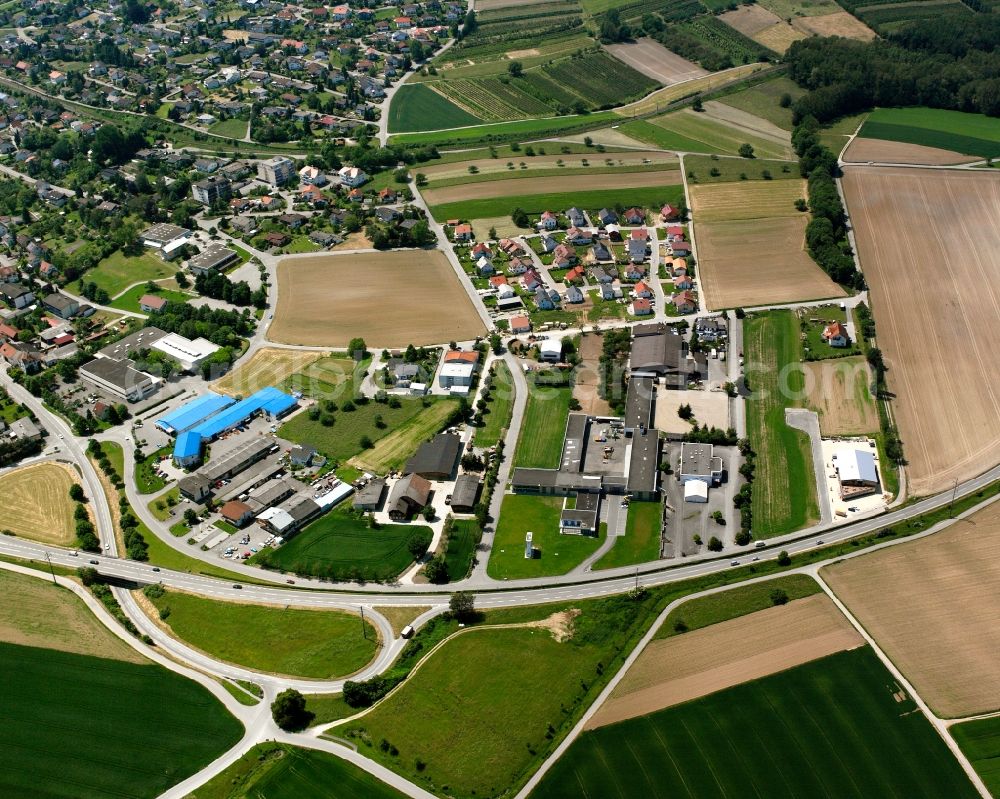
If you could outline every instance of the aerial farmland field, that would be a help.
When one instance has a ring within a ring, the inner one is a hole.
[[[292,257],[283,259],[278,266],[279,301],[268,334],[272,340],[283,343],[345,347],[354,336],[364,337],[367,344],[375,347],[429,344],[452,340],[468,340],[482,334],[485,328],[471,301],[443,253],[435,249],[416,252],[397,252]],[[448,308],[446,316],[434,309]]]
[[[784,53],[793,42],[806,36],[787,22],[760,5],[742,6],[722,14],[719,18],[734,29],[775,52]]]
[[[40,463],[7,472],[0,479],[0,496],[4,497],[0,509],[0,530],[8,530],[17,535],[45,543],[66,546],[72,544],[76,537],[73,517],[74,505],[68,494],[71,485],[80,481],[72,467],[57,463]]]
[[[876,799],[892,796],[933,799],[945,796],[967,799],[979,796],[939,736],[909,697],[899,697],[899,687],[868,647],[832,655],[674,707],[584,733],[555,764],[532,795],[532,799],[564,797],[566,785],[581,786],[582,796],[649,797],[653,799],[672,799],[679,796],[716,797],[766,797],[770,799],[847,796]]]
[[[986,158],[1000,157],[1000,126],[996,119],[985,115],[940,109],[916,107],[912,108],[880,108],[869,114],[860,132],[861,137],[881,139],[920,145]]]
[[[1000,543],[1000,504],[996,503],[934,536],[835,564],[822,570],[821,575],[936,713],[944,717],[961,717],[1000,709],[1000,664],[995,656],[1000,644],[1000,567],[995,554]]]
[[[865,138],[858,135],[851,143],[842,156],[845,161],[857,163],[873,162],[903,164],[932,165],[945,165],[969,163],[974,158],[956,152],[935,147],[876,138]]]
[[[706,76],[708,72],[696,64],[673,53],[654,40],[647,37],[630,43],[606,45],[605,49],[615,57],[634,69],[647,75],[665,85],[671,85]]]
[[[1000,372],[1000,326],[979,322],[1000,317],[1000,229],[1000,176],[990,173],[892,168],[846,167],[843,184],[848,210],[852,217],[860,262],[869,286],[879,345],[888,367],[887,379],[894,396],[893,408],[908,463],[906,484],[913,495],[927,494],[983,472],[1000,461],[1000,391],[993,377]]]
[[[880,426],[875,403],[869,388],[872,380],[866,360],[861,356],[846,358],[805,362],[807,399],[808,406],[819,414],[821,431],[826,437],[877,433]]]
[[[393,99],[390,109],[389,129],[392,133],[441,129],[480,124],[484,121],[474,116],[423,84],[415,83],[402,86]]]

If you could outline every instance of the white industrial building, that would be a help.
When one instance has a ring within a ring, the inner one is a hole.
[[[176,333],[172,333],[151,344],[151,348],[160,352],[177,361],[183,371],[194,372],[212,355],[221,348],[206,339],[202,338],[191,340]]]
[[[449,362],[442,365],[438,377],[439,386],[442,388],[461,387],[467,387],[471,386],[475,369],[475,364],[459,362]]]
[[[556,339],[545,339],[539,343],[539,359],[543,361],[556,363],[560,361],[562,357],[562,344],[560,340]]]
[[[834,456],[833,462],[840,484],[842,498],[863,496],[877,491],[879,486],[878,470],[874,455],[870,450],[853,448],[846,451],[842,450]]]
[[[685,502],[698,503],[708,503],[709,488],[721,483],[723,467],[722,458],[714,454],[714,446],[710,444],[696,443],[682,443],[678,474],[678,478],[683,486]]]

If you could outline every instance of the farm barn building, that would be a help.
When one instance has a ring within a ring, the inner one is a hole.
[[[390,494],[388,501],[388,514],[392,520],[399,521],[408,519],[428,504],[431,488],[430,482],[417,474],[410,474],[396,482]]]
[[[453,472],[462,447],[461,440],[456,434],[440,433],[431,441],[421,444],[414,456],[405,464],[404,474],[415,474],[427,480],[447,480]]]

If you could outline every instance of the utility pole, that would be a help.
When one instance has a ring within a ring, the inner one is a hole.
[[[363,637],[367,640],[367,636],[364,617],[364,610],[363,605],[359,605],[361,624]]]
[[[56,577],[54,573],[54,569],[48,552],[45,552],[45,557],[47,562],[49,566],[53,584],[57,585]]]

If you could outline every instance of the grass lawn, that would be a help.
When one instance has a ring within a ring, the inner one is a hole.
[[[156,474],[155,470],[163,456],[171,452],[171,447],[165,447],[151,454],[142,460],[136,462],[135,477],[136,487],[139,493],[146,494],[154,493],[165,487],[166,481]]]
[[[333,580],[362,580],[385,581],[396,577],[414,561],[406,545],[417,532],[429,529],[419,524],[392,524],[370,529],[365,521],[340,510],[334,510],[311,524],[277,549],[265,549],[253,556],[250,561],[267,567]]]
[[[650,143],[663,149],[677,151],[703,153],[726,152],[723,148],[716,147],[697,140],[687,137],[644,120],[633,120],[619,125],[620,131],[625,134],[641,141]]]
[[[492,373],[493,377],[489,392],[490,396],[484,415],[483,425],[475,429],[474,438],[474,444],[479,447],[489,447],[495,445],[502,437],[510,422],[514,398],[513,379],[509,369],[505,362],[497,361]]]
[[[464,799],[512,795],[593,700],[619,660],[645,628],[658,601],[649,593],[637,600],[621,597],[488,612],[485,624],[513,624],[548,618],[552,613],[573,608],[581,613],[570,623],[570,638],[558,642],[547,628],[472,629],[452,639],[419,666],[397,694],[365,716],[332,731],[336,736],[354,738],[362,754],[380,761],[434,793]],[[398,749],[396,757],[380,748],[382,738]],[[415,763],[418,759],[427,765],[421,771]]]
[[[711,156],[701,156],[689,155],[684,158],[684,167],[689,176],[693,172],[695,176],[694,182],[701,184],[738,181],[745,180],[760,180],[769,179],[776,180],[790,179],[801,180],[797,163],[790,161],[765,159],[719,158],[713,160]],[[771,176],[765,178],[764,172]],[[712,175],[715,170],[719,175]]]
[[[448,580],[452,582],[464,579],[470,571],[476,547],[481,539],[482,531],[475,519],[455,519],[452,523],[448,537],[445,558],[448,569]]]
[[[343,698],[341,693],[333,694],[306,694],[307,710],[313,713],[314,717],[311,723],[316,725],[325,723],[354,715],[358,710],[349,706]]]
[[[378,636],[375,628],[366,623],[367,637],[362,637],[359,619],[352,614],[336,611],[321,611],[226,602],[186,593],[169,591],[151,601],[161,612],[167,609],[169,614],[165,620],[177,637],[220,659],[256,670],[305,678],[330,679],[346,676],[362,669],[375,655],[378,645]]]
[[[167,519],[171,514],[179,499],[179,490],[176,486],[167,492],[149,503],[148,507],[150,511],[158,520],[163,521]]]
[[[601,536],[565,535],[559,532],[559,518],[562,505],[562,498],[512,494],[504,497],[494,543],[488,565],[488,574],[495,579],[517,579],[565,574],[598,549],[601,542]],[[525,533],[532,530],[535,555],[533,559],[525,559]]]
[[[125,292],[115,299],[111,301],[110,306],[120,310],[138,313],[146,313],[140,310],[139,299],[149,292],[146,286],[142,284],[134,287]],[[192,299],[192,295],[170,289],[160,289],[155,295],[170,302],[182,303]]]
[[[594,210],[621,204],[658,208],[667,203],[678,205],[683,196],[683,187],[679,185],[665,185],[657,187],[647,187],[600,189],[572,192],[557,192],[516,196],[500,196],[493,198],[451,202],[431,206],[431,213],[440,221],[456,218],[463,219],[474,219],[509,216],[515,208],[519,207],[529,214],[538,214],[553,208],[561,209],[573,206]],[[503,195],[502,188],[497,193]]]
[[[0,772],[0,795],[90,798],[115,796],[154,797],[207,765],[240,739],[243,727],[203,687],[161,667],[0,642],[0,666],[4,673],[4,722],[0,730],[0,743],[5,753],[5,766]]]
[[[781,577],[765,582],[739,587],[723,592],[690,600],[671,612],[657,632],[656,638],[668,638],[686,631],[695,630],[771,607],[775,604],[771,596],[772,592],[780,590],[786,594],[789,601],[806,597],[817,593],[821,590],[817,582],[807,575],[795,574]],[[678,630],[678,621],[683,623]]]
[[[805,326],[802,330],[806,337],[804,345],[810,360],[821,360],[861,355],[862,353],[856,342],[851,342],[850,346],[839,348],[833,347],[822,338],[822,334],[829,322],[838,321],[842,323],[847,323],[847,312],[836,305],[830,305],[806,310],[801,317],[800,329],[804,321]],[[820,320],[814,323],[809,320],[814,319]]]
[[[949,728],[953,737],[993,796],[1000,796],[1000,718],[995,717],[957,724]]]
[[[840,653],[659,712],[583,733],[546,776],[531,798],[564,797],[566,785],[586,785],[588,796],[641,796],[653,799],[679,796],[786,797],[848,796],[881,799],[891,796],[929,799],[945,796],[961,799],[978,795],[935,731],[910,698],[898,703],[892,694],[899,688],[868,646]]]
[[[401,87],[392,99],[388,124],[390,133],[399,133],[435,130],[482,124],[482,120],[467,112],[444,97],[423,84],[409,84]]]
[[[219,136],[223,136],[238,139],[244,138],[247,134],[248,122],[242,119],[234,118],[213,123],[208,129],[208,132]]]
[[[685,109],[649,119],[650,123],[670,133],[703,143],[694,152],[710,153],[717,152],[736,155],[740,146],[745,143],[752,145],[758,157],[771,158],[792,157],[791,145],[784,145],[756,135],[743,129],[730,126],[708,115]]]
[[[659,502],[648,502],[632,501],[628,509],[625,535],[617,538],[611,549],[594,565],[594,569],[606,569],[647,562],[658,559],[660,554],[661,506]]]
[[[529,119],[512,122],[487,124],[466,128],[434,132],[427,132],[393,135],[389,142],[408,145],[445,144],[464,144],[482,140],[524,140],[533,137],[542,138],[555,134],[594,129],[619,120],[618,115],[611,111],[605,111],[581,115],[542,119]]]
[[[753,515],[752,528],[755,538],[763,538],[793,531],[807,525],[819,516],[809,439],[806,434],[787,425],[784,416],[785,407],[797,407],[801,401],[791,399],[788,395],[801,397],[804,379],[801,369],[787,368],[801,360],[801,346],[796,318],[791,311],[777,311],[749,316],[743,323],[748,382],[752,393],[746,402],[747,432],[757,457],[752,506]]]
[[[458,400],[445,399],[436,401],[397,427],[390,433],[376,442],[372,448],[363,451],[350,460],[353,465],[380,474],[386,474],[389,470],[401,468],[422,442],[432,437],[443,428],[447,419],[459,406]]]
[[[571,388],[541,388],[529,386],[529,394],[514,459],[514,466],[544,468],[558,468],[561,459],[563,439],[569,412],[569,403],[573,393]]]
[[[782,95],[787,94],[794,100],[804,94],[804,90],[787,77],[780,76],[722,97],[718,100],[726,105],[739,109],[763,118],[788,131],[792,130],[792,107],[782,108],[780,102]]]
[[[1000,156],[1000,126],[995,118],[984,115],[939,109],[916,107],[877,109],[868,116],[859,134],[864,137],[890,140],[940,148],[985,158],[995,158]]]
[[[83,279],[87,282],[93,282],[113,297],[134,283],[171,277],[177,272],[177,265],[168,263],[157,256],[147,252],[137,256],[126,256],[119,250],[104,259],[94,268],[86,273]]]
[[[246,755],[205,784],[190,794],[190,799],[230,799],[235,796],[251,796],[255,799],[304,799],[308,797],[329,797],[337,799],[403,799],[403,795],[359,768],[329,753],[272,743],[255,745]]]

